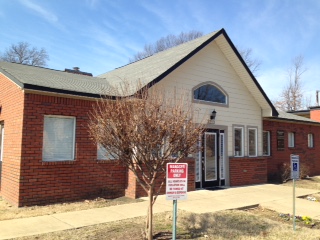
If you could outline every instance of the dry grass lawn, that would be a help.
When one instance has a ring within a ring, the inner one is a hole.
[[[124,197],[119,198],[115,199],[110,199],[98,198],[91,200],[86,200],[74,202],[63,203],[47,205],[48,206],[39,206],[25,207],[19,208],[11,206],[8,202],[4,201],[0,196],[0,221],[3,220],[31,217],[44,215],[48,215],[56,213],[68,212],[72,211],[83,210],[94,208],[98,208],[129,203],[137,202],[143,200],[137,199],[132,199]]]
[[[296,182],[296,187],[301,188],[314,189],[318,189],[320,193],[320,176],[315,176],[310,178],[298,180]],[[292,187],[293,186],[293,182],[294,181],[290,180],[285,183],[281,184],[284,186],[288,186]]]
[[[259,209],[254,211],[242,211],[238,210],[224,211],[207,214],[192,214],[185,212],[179,211],[178,216],[178,234],[177,239],[204,239],[227,240],[233,239],[236,240],[247,240],[251,239],[264,240],[277,240],[282,239],[299,240],[304,239],[313,240],[320,239],[320,229],[311,229],[297,225],[297,232],[293,232],[291,222],[284,222],[279,218],[267,217],[271,213],[264,214],[264,210]],[[76,229],[39,235],[35,236],[19,238],[16,240],[26,240],[37,239],[46,240],[69,239],[83,239],[98,240],[102,239],[115,240],[125,239],[136,240],[142,239],[141,230],[143,228],[144,218],[135,218],[106,224],[102,224]],[[155,233],[158,234],[154,239],[171,239],[171,213],[164,213],[155,215]]]
[[[195,239],[240,240],[255,239],[271,240],[286,239],[295,240],[301,239],[316,240],[320,240],[320,223],[316,222],[313,228],[303,223],[297,223],[297,231],[293,233],[292,226],[292,222],[279,217],[279,213],[258,207],[244,211],[236,210],[219,212],[207,214],[195,214],[179,211],[178,218],[178,239]],[[67,239],[106,239],[110,240],[123,239],[130,239],[135,240],[142,239],[141,232],[144,226],[144,222],[145,218],[141,217],[116,222],[91,226],[75,229],[27,237],[18,238],[18,240],[44,239],[44,240]],[[0,199],[0,220],[44,215],[48,214],[102,207],[139,201],[126,198],[121,198],[113,200],[108,200],[101,198],[93,200],[88,200],[72,203],[57,204],[46,206],[40,206],[20,208],[11,207],[8,203]],[[172,239],[170,234],[172,226],[171,212],[155,214],[155,239]],[[297,181],[296,187],[316,189],[320,189],[320,176]],[[284,186],[292,186],[292,181],[288,181]],[[320,197],[320,194],[315,194],[314,197]]]

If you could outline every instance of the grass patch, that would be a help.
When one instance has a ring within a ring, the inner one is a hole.
[[[283,224],[287,224],[291,226],[293,225],[293,220],[291,215],[287,213],[280,213],[260,206],[255,208],[247,209],[245,211],[249,212],[257,216],[270,219],[271,220],[279,222]],[[310,221],[305,221],[307,216],[296,216],[296,226],[300,227],[301,228],[307,228],[316,229],[320,230],[320,221],[313,219],[310,218]]]
[[[311,189],[316,189],[320,191],[320,176],[315,176],[313,177],[308,178],[304,179],[301,179],[296,181],[296,187],[300,188]],[[292,187],[293,186],[293,182],[292,180],[286,181],[288,182],[281,184],[284,186],[288,186]]]
[[[293,233],[292,226],[292,220],[280,216],[277,212],[259,207],[242,211],[240,210],[232,210],[203,214],[194,214],[182,211],[178,213],[177,239],[195,239],[242,240],[261,239],[266,240],[285,239],[292,240],[308,239],[320,240],[320,223],[316,221],[313,226],[307,225],[303,222],[297,222],[297,230]],[[144,228],[145,217],[140,217],[109,223],[96,225],[75,229],[50,233],[27,237],[17,238],[19,240],[43,239],[45,240],[68,239],[111,239],[109,240],[126,239],[138,240],[142,239],[142,231]],[[69,203],[56,204],[45,206],[40,206],[17,208],[11,206],[0,198],[0,220],[28,217],[73,211],[104,207],[141,201],[123,197],[113,200],[100,198]],[[172,223],[171,211],[166,213],[155,214],[154,219],[154,239],[171,239]],[[320,190],[320,176],[297,181],[296,186],[301,188],[314,189]],[[292,187],[292,180],[282,185]],[[320,197],[320,194],[313,194],[312,197]]]
[[[312,229],[297,225],[297,231],[293,232],[292,227],[293,226],[265,210],[249,210],[245,211],[235,210],[230,210],[207,214],[193,214],[182,211],[179,211],[177,225],[177,239],[211,239],[224,240],[237,239],[241,240],[258,239],[269,240],[282,239],[320,239],[320,229]],[[67,239],[91,239],[95,240],[102,239],[108,239],[112,240],[125,239],[139,240],[142,239],[142,230],[144,226],[145,218],[139,217],[105,224],[101,224],[82,228],[45,234],[27,237],[17,238],[17,240],[21,240],[42,239],[46,240]],[[172,221],[171,212],[155,214],[155,218],[154,239],[171,239]]]
[[[124,204],[138,202],[144,200],[136,199],[132,199],[124,197],[113,199],[98,198],[90,200],[86,200],[73,202],[54,204],[43,206],[22,207],[20,208],[14,207],[0,197],[0,221],[3,220],[22,218],[53,214],[55,213],[59,213],[97,208],[107,207],[111,206]]]

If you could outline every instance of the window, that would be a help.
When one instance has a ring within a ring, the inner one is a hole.
[[[284,131],[280,130],[278,130],[277,133],[277,150],[280,151],[284,151],[285,147],[284,139],[285,135]]]
[[[257,129],[255,128],[248,128],[248,153],[250,157],[256,157],[257,155]]]
[[[97,147],[97,159],[100,160],[113,160],[117,158],[112,154],[109,153],[102,145],[98,144]]]
[[[234,127],[234,156],[240,157],[244,155],[243,150],[243,127]]]
[[[313,134],[308,134],[308,146],[309,148],[313,148],[314,146],[314,139]]]
[[[203,101],[217,103],[227,104],[227,97],[220,89],[215,86],[211,84],[205,84],[207,85],[203,85],[195,89],[193,93],[194,95],[194,100],[198,100]]]
[[[294,147],[295,145],[295,134],[293,132],[289,132],[288,135],[288,147]]]
[[[63,161],[74,160],[75,132],[75,117],[53,116],[45,116],[44,119],[43,145],[43,161]]]
[[[270,132],[268,131],[263,131],[263,155],[266,156],[270,156]]]

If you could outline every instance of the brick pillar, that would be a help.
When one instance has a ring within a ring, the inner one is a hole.
[[[125,190],[125,196],[133,199],[137,198],[137,184],[139,184],[136,179],[136,177],[132,171],[128,169],[127,176],[127,188]]]

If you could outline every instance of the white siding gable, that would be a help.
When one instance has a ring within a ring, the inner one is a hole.
[[[233,68],[216,43],[212,42],[171,73],[156,85],[163,87],[168,91],[174,91],[177,93],[186,91],[189,95],[187,100],[192,101],[193,97],[192,89],[199,84],[210,81],[219,85],[228,95],[229,106],[225,107],[205,104],[195,103],[195,108],[200,110],[200,114],[199,119],[209,119],[210,114],[215,108],[217,115],[214,125],[227,126],[228,130],[228,155],[233,157],[233,138],[232,125],[244,125],[245,141],[244,139],[245,149],[245,156],[248,156],[247,143],[247,126],[253,126],[258,128],[258,154],[262,156],[262,146],[261,142],[262,136],[262,110],[246,86],[236,73]]]

